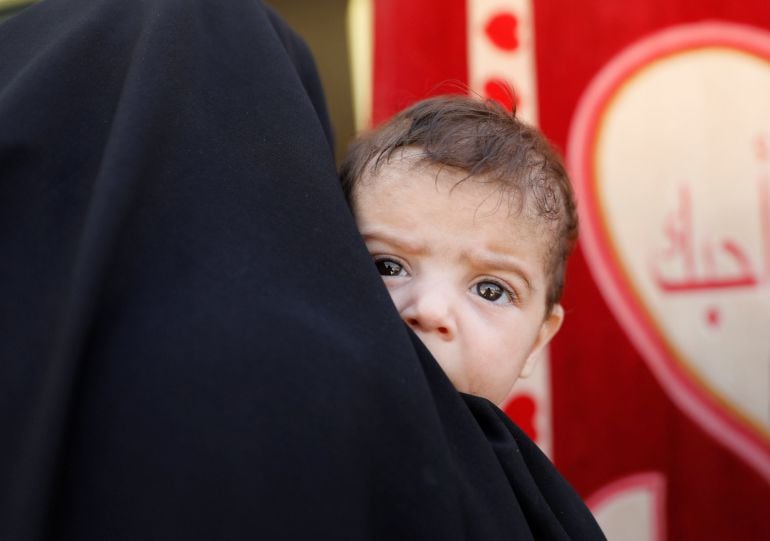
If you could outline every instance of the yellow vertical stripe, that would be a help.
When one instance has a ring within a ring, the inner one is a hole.
[[[0,0],[0,11],[4,11],[8,10],[19,9],[33,3],[38,0]]]
[[[373,0],[349,0],[347,14],[348,43],[354,113],[356,130],[361,130],[369,127],[371,120],[372,98],[373,56],[373,36],[374,32],[373,9]]]

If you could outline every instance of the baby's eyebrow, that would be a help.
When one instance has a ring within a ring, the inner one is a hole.
[[[536,291],[530,279],[530,274],[525,267],[514,257],[494,252],[471,251],[463,254],[474,266],[479,267],[507,271],[519,276],[525,284],[528,291]]]
[[[413,254],[423,254],[427,252],[427,247],[425,243],[412,239],[400,232],[395,232],[380,228],[365,228],[361,230],[361,234],[365,241],[374,240],[382,241],[403,251]]]

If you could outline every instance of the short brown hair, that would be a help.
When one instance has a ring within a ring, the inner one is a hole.
[[[530,209],[550,224],[549,230],[557,242],[548,243],[546,267],[550,282],[546,296],[547,312],[560,299],[563,287],[566,260],[573,248],[577,237],[578,223],[574,194],[561,158],[541,132],[519,120],[513,111],[507,111],[492,99],[484,101],[458,95],[434,97],[415,103],[378,127],[359,135],[351,144],[340,168],[341,181],[349,204],[353,209],[353,191],[367,169],[373,174],[399,150],[417,146],[422,152],[419,162],[456,168],[468,173],[464,180],[481,177],[496,182],[519,210]]]

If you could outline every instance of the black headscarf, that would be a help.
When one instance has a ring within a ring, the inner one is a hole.
[[[46,0],[0,25],[0,539],[459,539],[594,538],[602,536],[589,513],[536,447],[487,401],[458,394],[422,345],[401,323],[357,233],[335,175],[322,93],[306,46],[258,0]]]

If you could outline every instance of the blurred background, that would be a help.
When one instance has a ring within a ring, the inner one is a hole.
[[[530,434],[589,504],[611,540],[770,539],[770,265],[770,10],[766,0],[627,0],[623,2],[554,0],[267,0],[305,38],[315,54],[333,122],[338,160],[354,132],[379,122],[414,101],[435,94],[466,91],[501,102],[544,131],[565,156],[576,191],[581,217],[581,240],[568,268],[564,326],[533,377],[518,383],[504,407],[507,413]],[[0,20],[20,12],[29,1],[0,0]]]
[[[348,0],[267,0],[266,3],[278,11],[307,42],[313,52],[319,70],[327,101],[336,141],[335,150],[337,161],[344,153],[347,143],[354,134],[356,129],[354,114],[352,75],[347,22]]]

